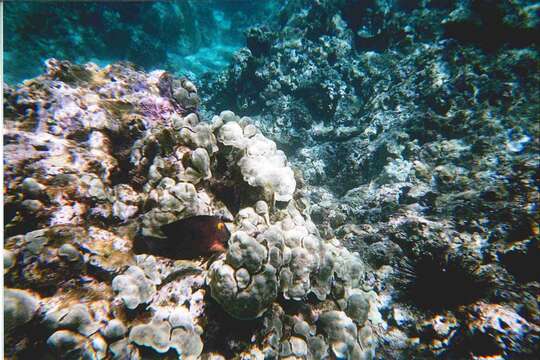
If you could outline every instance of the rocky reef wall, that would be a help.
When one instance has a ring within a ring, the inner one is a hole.
[[[540,81],[538,47],[540,17],[538,5],[531,1],[289,1],[280,14],[278,25],[254,27],[247,32],[247,47],[238,53],[228,70],[207,79],[200,87],[205,106],[229,108],[240,114],[249,114],[259,127],[287,153],[290,162],[301,171],[300,191],[310,199],[309,214],[324,238],[338,238],[349,250],[358,252],[368,269],[384,321],[379,358],[482,358],[486,356],[517,358],[538,352],[539,309],[535,293],[540,280],[537,268],[539,241],[538,213]],[[527,327],[516,331],[485,324],[506,314]]]

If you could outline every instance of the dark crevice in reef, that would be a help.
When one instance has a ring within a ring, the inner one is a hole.
[[[261,195],[261,189],[253,189],[250,185],[245,182],[239,168],[230,166],[231,163],[236,163],[240,160],[241,154],[237,154],[225,148],[220,144],[220,151],[223,155],[215,158],[215,162],[212,169],[213,177],[207,181],[209,187],[212,192],[219,200],[223,202],[230,212],[235,216],[241,208],[252,205]]]
[[[10,223],[11,221],[17,214],[19,206],[15,203],[5,203],[5,201],[3,205],[4,215],[3,224],[6,225]]]
[[[141,174],[146,173],[151,164],[155,156],[159,154],[159,145],[156,143],[150,143],[149,146],[145,147],[145,155],[149,160],[144,168],[136,169],[132,168],[130,157],[133,144],[144,129],[139,126],[129,126],[124,128],[118,133],[111,133],[108,135],[112,138],[113,153],[118,163],[118,167],[116,171],[111,174],[110,180],[113,185],[124,184],[131,184],[136,190],[140,190],[144,184],[140,178]]]
[[[35,218],[31,217],[26,219],[18,219],[14,224],[8,223],[4,223],[4,234],[5,238],[18,235],[23,235],[27,233],[35,230],[39,228],[39,224]]]
[[[461,329],[459,329],[453,337],[450,345],[450,349],[445,351],[441,354],[441,358],[448,359],[462,359],[469,358],[472,356],[481,358],[500,357],[511,359],[517,359],[530,360],[537,359],[533,352],[528,354],[511,351],[502,351],[495,335],[478,331],[471,332]]]
[[[45,340],[50,336],[51,332],[43,323],[41,319],[37,318],[11,332],[4,339],[5,358],[14,358],[22,360],[32,360],[36,359],[36,354],[45,354],[49,351]],[[18,349],[22,349],[22,351],[18,351]]]
[[[487,51],[493,52],[505,46],[512,48],[520,48],[540,44],[540,28],[538,25],[531,28],[522,27],[518,24],[511,22],[516,22],[520,15],[508,16],[508,9],[504,9],[512,6],[508,2],[491,0],[487,1],[480,1],[476,0],[471,2],[470,13],[458,18],[447,21],[444,25],[445,37],[455,39],[465,44],[471,44],[479,47]]]
[[[253,320],[239,320],[227,314],[217,302],[209,294],[204,298],[207,302],[206,313],[206,330],[203,340],[205,352],[217,351],[223,354],[227,358],[232,358],[237,354],[247,350],[249,346],[253,341],[253,335],[259,333],[263,326],[263,322],[261,318]]]
[[[13,236],[26,234],[39,228],[46,218],[40,211],[35,212],[31,208],[23,207],[20,203],[14,202],[4,202],[4,237],[7,238]],[[46,205],[49,200],[45,197],[36,198],[27,196],[27,200],[39,200]],[[9,201],[15,200],[14,198]]]
[[[540,246],[538,238],[526,242],[524,245],[511,249],[511,250],[501,254],[499,256],[503,264],[510,272],[513,275],[521,282],[540,281],[540,267],[537,265],[540,264]]]

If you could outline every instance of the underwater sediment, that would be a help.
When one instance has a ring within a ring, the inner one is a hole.
[[[540,236],[538,211],[540,178],[540,61],[538,52],[539,8],[533,1],[288,1],[277,15],[278,22],[251,28],[246,34],[247,47],[238,52],[227,70],[197,78],[179,78],[163,70],[148,71],[126,62],[103,66],[48,59],[44,74],[14,86],[4,86],[4,302],[6,359],[31,359],[38,353],[49,359],[535,359],[540,351]]]

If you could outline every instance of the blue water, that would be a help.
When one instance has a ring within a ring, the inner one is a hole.
[[[42,63],[46,59],[53,57],[79,63],[92,62],[103,65],[116,61],[130,61],[149,70],[160,68],[165,69],[177,75],[189,75],[197,77],[204,73],[221,70],[229,64],[235,51],[246,45],[244,32],[250,27],[268,19],[268,14],[276,13],[283,0],[258,1],[240,0],[219,1],[215,0],[176,0],[172,1],[150,2],[7,2],[4,6],[4,82],[15,83],[37,76],[43,71]]]

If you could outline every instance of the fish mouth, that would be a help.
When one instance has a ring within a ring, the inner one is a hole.
[[[209,248],[210,252],[217,253],[221,253],[226,252],[226,249],[224,245],[218,242],[214,242]]]

